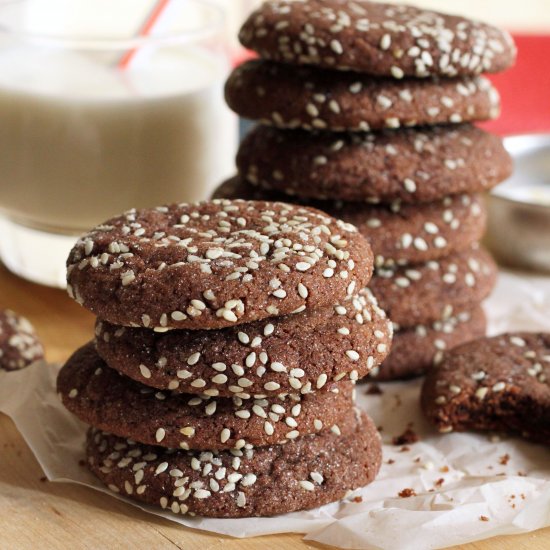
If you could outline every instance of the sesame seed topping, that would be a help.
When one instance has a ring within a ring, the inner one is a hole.
[[[308,491],[313,491],[315,490],[315,486],[311,481],[307,480],[301,480],[299,483],[301,488]]]

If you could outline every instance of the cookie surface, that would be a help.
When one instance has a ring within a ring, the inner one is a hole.
[[[482,308],[478,306],[472,310],[462,312],[444,321],[438,321],[428,326],[422,325],[409,329],[398,331],[394,334],[391,353],[380,367],[372,371],[370,375],[372,380],[381,381],[387,381],[407,379],[425,374],[432,366],[440,363],[444,352],[464,343],[483,337],[486,331],[486,319]]]
[[[497,267],[490,255],[483,249],[472,247],[471,249],[451,255],[443,259],[409,267],[387,268],[378,269],[369,286],[371,290],[392,321],[399,329],[408,328],[447,319],[457,312],[472,308],[488,296],[495,284],[497,273]]]
[[[10,371],[19,370],[27,367],[34,362],[44,358],[44,349],[31,323],[24,317],[17,314],[10,309],[0,310],[0,370]]]
[[[276,190],[306,198],[333,199],[349,201],[390,202],[398,199],[408,203],[431,202],[453,194],[481,192],[489,189],[510,175],[512,168],[512,162],[499,137],[467,124],[428,128],[391,130],[368,134],[333,134],[325,132],[307,132],[300,130],[281,130],[266,126],[258,126],[247,135],[241,144],[237,157],[239,174],[253,184],[268,189]]]
[[[458,347],[446,354],[441,364],[430,372],[425,381],[422,392],[422,407],[426,416],[442,432],[474,430],[504,431],[518,434],[535,441],[550,445],[550,334],[538,333],[510,333],[491,338],[483,338]]]
[[[165,329],[172,328],[214,329],[333,304],[367,284],[372,272],[372,253],[367,242],[353,227],[315,210],[282,203],[216,200],[192,204],[173,205],[136,211],[132,210],[95,228],[78,240],[68,259],[68,289],[71,296],[98,316],[118,325]]]
[[[371,419],[354,408],[349,411],[338,425],[317,435],[304,436],[282,445],[230,451],[212,452],[173,451],[157,447],[147,446],[92,430],[88,431],[87,452],[89,468],[111,490],[137,500],[171,510],[175,513],[214,517],[241,517],[268,516],[313,508],[344,498],[348,491],[367,485],[375,478],[381,464],[381,445],[378,433]]]
[[[91,342],[76,352],[61,370],[58,379],[58,390],[66,407],[84,422],[104,431],[143,443],[171,448],[210,450],[241,448],[246,445],[261,446],[282,443],[300,436],[318,432],[338,422],[353,405],[353,385],[350,381],[331,385],[331,391],[312,393],[304,396],[283,394],[265,399],[217,398],[157,391],[123,376],[104,364]]]
[[[307,64],[343,70],[350,70],[399,79],[405,76],[426,77],[432,75],[450,76],[478,74],[482,72],[499,72],[511,66],[515,58],[515,47],[509,34],[493,26],[461,17],[425,10],[410,6],[401,6],[361,0],[310,0],[305,2],[267,1],[247,19],[238,37],[244,46],[257,52],[264,58],[296,64]]]
[[[248,398],[252,396],[276,395],[282,392],[305,393],[329,389],[332,382],[348,379],[357,380],[381,363],[391,348],[392,325],[366,289],[352,299],[338,305],[279,318],[233,327],[218,331],[170,331],[166,333],[156,333],[147,329],[122,328],[99,321],[96,327],[96,345],[99,354],[109,366],[142,383],[160,389],[169,389],[176,392]]]
[[[416,126],[486,120],[496,118],[501,110],[498,92],[487,79],[482,77],[446,79],[407,79],[400,81],[391,78],[377,79],[356,73],[341,73],[310,67],[300,67],[261,60],[251,60],[234,69],[225,87],[225,96],[229,107],[242,117],[281,128],[296,128],[338,131],[365,131],[404,126]]]
[[[400,265],[424,262],[441,258],[458,251],[466,249],[481,239],[486,227],[487,211],[483,198],[479,195],[455,195],[430,203],[424,203],[413,205],[396,201],[390,205],[375,205],[337,201],[325,201],[285,196],[282,192],[269,191],[254,186],[236,176],[219,186],[214,193],[215,198],[238,198],[258,200],[290,200],[299,204],[307,204],[356,226],[361,234],[368,240],[373,251],[376,267]]]

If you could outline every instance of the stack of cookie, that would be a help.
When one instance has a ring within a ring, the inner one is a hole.
[[[397,328],[392,353],[377,376],[382,380],[416,376],[441,357],[441,351],[485,333],[485,321],[480,304],[494,285],[496,268],[491,258],[477,245],[485,229],[486,210],[479,193],[488,190],[511,174],[511,161],[499,138],[470,124],[498,116],[499,94],[480,73],[502,71],[513,63],[516,51],[509,35],[495,27],[458,17],[413,8],[358,0],[308,0],[301,2],[279,0],[267,2],[249,17],[240,32],[241,43],[262,57],[237,67],[226,85],[227,104],[241,116],[261,122],[242,142],[237,159],[239,177],[220,186],[215,197],[287,200],[316,207],[357,226],[369,240],[375,255],[376,272],[370,288]]]
[[[365,288],[373,271],[373,256],[367,241],[351,226],[314,209],[280,203],[219,200],[128,212],[97,227],[78,241],[68,258],[68,293],[98,316],[95,340],[74,353],[58,376],[58,390],[66,407],[89,425],[87,456],[91,471],[113,491],[179,513],[218,517],[265,516],[315,507],[344,497],[349,491],[365,485],[375,477],[381,461],[381,442],[371,419],[354,407],[354,382],[382,363],[391,348],[392,325]]]

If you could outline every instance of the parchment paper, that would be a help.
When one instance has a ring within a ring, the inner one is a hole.
[[[515,439],[476,434],[456,434],[438,435],[423,419],[418,406],[419,381],[405,383],[381,384],[382,395],[366,395],[366,385],[358,386],[358,405],[366,410],[381,428],[384,441],[384,464],[375,483],[353,494],[361,497],[361,503],[350,499],[311,511],[294,513],[279,517],[238,520],[187,518],[152,508],[138,506],[149,512],[190,527],[240,537],[287,532],[305,533],[308,539],[345,548],[403,550],[435,549],[504,534],[521,533],[550,525],[550,449]],[[56,366],[39,363],[21,372],[0,373],[0,410],[12,418],[41,465],[49,480],[80,483],[126,500],[105,490],[78,462],[83,456],[85,426],[63,408],[55,392]],[[491,334],[512,330],[550,330],[550,278],[502,273],[496,290],[487,304]],[[401,447],[392,444],[392,437],[402,434],[411,420],[421,441]],[[417,494],[406,499],[397,495],[405,489],[411,489]]]

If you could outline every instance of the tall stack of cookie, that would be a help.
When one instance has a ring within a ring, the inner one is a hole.
[[[365,288],[373,272],[373,256],[367,241],[352,226],[310,208],[279,203],[218,200],[130,212],[101,224],[79,240],[68,258],[69,294],[98,316],[95,340],[77,351],[59,373],[58,390],[66,407],[91,427],[87,437],[87,457],[91,471],[115,492],[183,514],[223,517],[264,516],[305,509],[343,498],[347,492],[370,483],[381,464],[381,442],[372,420],[353,406],[354,382],[379,365],[389,352],[393,326]]]
[[[508,177],[512,163],[499,138],[470,124],[499,115],[499,96],[489,81],[479,73],[503,71],[514,62],[515,48],[509,35],[499,29],[458,17],[402,6],[356,0],[308,0],[301,2],[278,0],[267,2],[249,17],[240,32],[241,43],[261,56],[236,68],[226,86],[228,105],[241,116],[261,122],[243,141],[237,157],[239,177],[222,185],[214,196],[288,200],[314,206],[355,225],[368,238],[375,254],[376,273],[370,288],[397,328],[392,353],[377,376],[381,380],[419,375],[447,349],[485,333],[485,321],[480,304],[494,285],[496,265],[478,243],[485,229],[486,211],[480,194]]]

